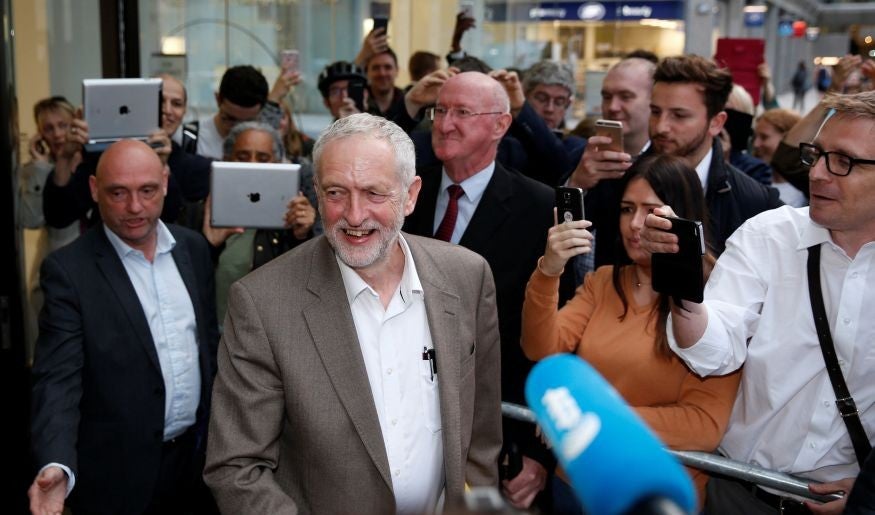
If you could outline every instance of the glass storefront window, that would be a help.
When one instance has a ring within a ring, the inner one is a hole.
[[[216,108],[214,96],[222,75],[227,67],[240,64],[250,64],[260,69],[271,85],[279,74],[279,56],[282,49],[297,49],[300,53],[300,65],[304,78],[293,93],[296,114],[327,114],[316,86],[317,76],[325,66],[336,60],[352,60],[358,51],[363,37],[363,21],[369,12],[369,3],[362,0],[331,1],[302,0],[158,0],[153,2],[139,2],[140,35],[142,75],[152,75],[167,68],[176,69],[182,68],[189,97],[188,119],[203,118],[213,115]],[[166,57],[161,54],[179,54],[185,57]],[[304,121],[301,129],[308,130]]]
[[[684,43],[683,2],[671,0],[635,1],[538,2],[515,0],[483,2],[482,35],[471,39],[472,53],[481,56],[492,67],[512,67],[524,70],[541,59],[552,59],[568,63],[574,71],[578,92],[572,113],[575,118],[598,110],[601,80],[606,70],[624,55],[636,49],[647,49],[661,56],[683,54]]]

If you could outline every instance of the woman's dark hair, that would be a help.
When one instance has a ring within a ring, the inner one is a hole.
[[[706,242],[710,241],[708,218],[703,189],[696,171],[680,158],[668,155],[650,155],[641,158],[626,172],[621,180],[621,195],[625,192],[631,182],[638,179],[645,180],[664,204],[670,206],[678,217],[702,221]],[[667,358],[672,354],[667,342],[666,323],[670,308],[668,296],[660,294],[653,313],[656,318],[656,353]],[[628,301],[622,287],[621,276],[624,268],[633,263],[623,245],[621,236],[617,242],[618,248],[618,260],[614,264],[612,279],[613,286],[620,298],[623,306],[623,312],[619,318],[623,321],[628,311]],[[705,256],[706,263],[705,272],[706,280],[713,263],[713,258],[709,254]],[[617,222],[619,226],[619,216]]]

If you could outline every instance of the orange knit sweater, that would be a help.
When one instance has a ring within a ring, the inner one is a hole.
[[[630,265],[621,275],[621,283],[630,306],[624,320],[618,319],[623,311],[621,300],[612,286],[612,266],[605,266],[589,274],[573,298],[557,312],[559,278],[545,275],[537,268],[527,284],[522,323],[522,348],[530,359],[537,360],[561,352],[575,353],[588,362],[610,382],[669,448],[679,450],[712,451],[717,447],[725,431],[735,398],[741,371],[729,375],[703,379],[692,373],[677,356],[664,357],[656,353],[654,304],[643,306],[636,305],[633,296],[633,271]],[[696,484],[701,504],[708,475],[688,468]]]

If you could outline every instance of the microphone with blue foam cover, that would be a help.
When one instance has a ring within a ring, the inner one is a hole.
[[[527,400],[587,514],[610,515],[647,511],[644,506],[674,504],[686,513],[693,513],[696,507],[695,489],[686,471],[665,449],[660,441],[606,380],[590,365],[575,355],[559,354],[545,359],[534,366],[526,381],[525,392]]]

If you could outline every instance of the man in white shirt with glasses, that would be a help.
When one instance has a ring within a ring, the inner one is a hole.
[[[668,328],[672,348],[695,371],[702,376],[728,373],[744,365],[744,374],[729,427],[719,449],[730,458],[811,479],[810,491],[820,494],[848,493],[875,434],[875,383],[871,379],[875,358],[875,317],[871,316],[875,298],[875,110],[875,91],[824,99],[824,105],[833,110],[812,142],[801,144],[802,161],[810,167],[810,208],[784,207],[760,214],[746,222],[730,237],[706,287],[704,303],[673,306]],[[784,494],[736,481],[711,479],[705,511],[728,513],[792,513],[804,508]],[[664,207],[648,217],[643,237],[652,252],[676,252],[676,237],[663,231],[670,223],[655,215],[668,213]],[[828,373],[821,341],[832,340],[839,372],[853,401],[835,393],[842,390]],[[845,498],[822,504],[808,501],[804,503],[813,513],[841,513]],[[822,331],[817,329],[813,312],[819,297],[824,305]],[[858,416],[863,429],[853,428]]]

